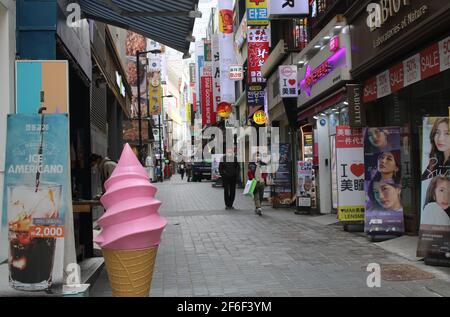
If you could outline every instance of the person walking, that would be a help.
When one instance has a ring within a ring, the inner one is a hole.
[[[185,164],[183,160],[180,164],[179,169],[179,171],[181,175],[181,179],[184,180],[185,168]]]
[[[248,170],[247,174],[250,181],[254,179],[258,182],[253,192],[255,207],[255,213],[262,216],[262,203],[264,196],[264,192],[266,184],[267,177],[267,173],[265,173],[266,168],[267,164],[261,161],[259,153],[257,155],[256,162],[252,163],[249,163]]]
[[[227,155],[223,159],[223,160],[219,165],[219,172],[222,178],[224,189],[224,197],[226,208],[226,210],[230,210],[235,209],[233,205],[235,200],[236,186],[238,178],[240,171],[240,167],[236,157],[233,150],[230,150]],[[232,158],[230,163],[227,158]]]
[[[186,163],[186,170],[187,182],[191,182],[192,178],[192,169],[193,167],[191,162],[187,162],[189,163]]]

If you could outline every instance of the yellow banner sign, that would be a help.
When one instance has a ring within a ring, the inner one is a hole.
[[[253,117],[255,123],[259,125],[263,125],[267,123],[267,117],[265,112],[261,110],[256,112]]]
[[[338,213],[339,217],[339,221],[344,222],[364,222],[365,219],[364,206],[345,206],[339,208],[339,212]]]
[[[152,86],[154,85],[149,84],[149,99],[150,115],[159,115],[161,114],[162,104],[162,88],[160,85],[156,87]]]

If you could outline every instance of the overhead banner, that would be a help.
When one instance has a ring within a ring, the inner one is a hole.
[[[220,53],[219,40],[219,36],[216,32],[212,37],[212,68],[213,84],[214,106],[214,111],[217,112],[217,108],[219,104],[221,102],[221,98],[220,91],[221,93],[220,84],[221,77],[220,74]]]
[[[296,65],[284,65],[279,67],[280,89],[280,94],[281,98],[298,97],[298,69]]]
[[[268,29],[250,28],[248,30],[247,42],[248,44],[248,84],[266,83],[266,79],[262,75],[261,68],[267,59],[270,53],[270,44],[269,37],[270,33]]]
[[[360,223],[364,222],[364,205],[365,201],[364,180],[364,175],[365,171],[364,164],[364,150],[362,130],[348,127],[349,126],[336,126],[336,150],[337,194],[338,213],[339,221],[343,223]]]
[[[219,20],[219,42],[220,64],[220,93],[221,101],[227,102],[234,104],[236,100],[235,93],[235,82],[229,79],[229,72],[230,66],[236,64],[236,59],[234,47],[234,38],[233,15],[233,0],[218,0]]]
[[[252,26],[268,25],[269,24],[268,13],[268,4],[269,0],[246,0],[247,16],[247,25]]]
[[[41,104],[41,97],[43,97],[43,103],[47,109],[45,113],[69,113],[69,98],[68,61],[16,61],[16,89],[17,113],[26,114],[37,114]]]
[[[202,106],[202,122],[203,126],[216,124],[216,113],[214,112],[213,105],[214,101],[213,98],[213,82],[212,77],[201,77],[201,84]]]
[[[149,85],[149,97],[150,115],[161,115],[162,105],[162,87],[159,85],[155,87],[150,82]]]
[[[385,234],[396,235],[400,235],[404,233],[404,219],[403,206],[401,197],[402,183],[401,170],[402,172],[401,157],[400,128],[396,127],[387,127],[385,128],[364,128],[365,178],[366,203],[365,220],[365,232],[371,235],[381,235]]]
[[[70,174],[68,137],[69,133],[68,114],[30,115],[8,115],[7,124],[7,135],[4,188],[3,198],[2,232],[8,232],[7,242],[2,241],[2,250],[9,250],[8,262],[10,286],[17,289],[31,291],[52,288],[62,292],[65,245],[64,238],[66,232],[73,235],[73,229],[66,225],[66,216],[71,217],[71,201]]]
[[[449,117],[433,117],[431,118],[424,118],[423,125],[423,139],[422,178],[422,183],[421,204],[422,208],[418,248],[416,256],[423,257],[448,264],[450,263],[450,160],[447,153],[450,151],[449,121]]]

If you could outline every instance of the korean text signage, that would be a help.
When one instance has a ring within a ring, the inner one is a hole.
[[[389,95],[417,82],[438,74],[450,68],[450,37],[430,46],[418,53],[393,66],[389,69],[366,81],[364,88],[364,94],[363,98],[364,102],[370,102]]]
[[[357,70],[365,65],[372,64],[375,59],[380,63],[390,58],[393,53],[399,48],[410,43],[405,43],[404,35],[408,33],[428,26],[424,25],[429,21],[443,19],[441,15],[449,5],[449,0],[435,0],[431,1],[417,0],[383,0],[381,1],[374,1],[365,8],[352,24],[354,25],[351,35],[352,39],[352,45],[357,53],[353,59],[353,69]],[[414,41],[414,37],[411,37],[411,41]]]
[[[9,250],[9,267],[10,285],[15,288],[26,290],[40,290],[52,287],[62,286],[65,245],[64,239],[65,233],[65,216],[71,212],[71,188],[67,181],[70,177],[68,136],[69,123],[67,114],[31,115],[8,115],[7,126],[7,148],[5,170],[5,182],[3,200],[2,232],[8,232],[8,242],[1,247]]]
[[[450,256],[449,252],[450,244],[450,160],[446,154],[450,148],[449,125],[449,117],[438,117],[436,118],[424,118],[423,127],[423,139],[422,180],[422,185],[421,204],[422,208],[419,240],[417,256],[422,257],[431,258],[450,263]]]
[[[249,114],[249,118],[252,118],[255,113],[256,112],[264,109],[266,101],[266,96],[265,85],[251,85],[247,87],[247,103]]]
[[[230,67],[230,72],[229,76],[231,80],[235,81],[239,81],[244,79],[244,75],[243,66],[239,65],[233,65],[231,66]]]
[[[314,185],[312,169],[312,162],[298,161],[297,164],[297,188],[298,206],[301,207],[312,208],[312,197],[314,189]]]
[[[212,70],[213,84],[214,106],[214,110],[216,111],[219,103],[221,102],[221,82],[220,61],[220,57],[219,38],[219,34],[215,33],[212,37]]]
[[[305,16],[309,14],[309,0],[270,0],[269,3],[269,18],[282,18],[297,17],[300,15],[305,15]]]
[[[263,83],[267,81],[262,75],[261,68],[267,59],[269,55],[270,51],[269,36],[269,30],[265,29],[256,29],[248,28],[248,35],[247,39],[248,43],[248,83],[250,84],[259,83]]]
[[[286,66],[279,66],[280,90],[280,94],[282,98],[298,97],[298,87],[297,74],[298,74],[296,65],[290,65]]]
[[[362,132],[361,129],[357,129],[346,126],[336,126],[336,154],[338,195],[337,199],[338,203],[338,212],[339,220],[344,223],[358,222],[360,223],[364,221],[364,202],[365,198],[364,187],[364,152]]]
[[[385,128],[364,128],[365,178],[366,203],[365,220],[365,232],[370,235],[388,234],[401,235],[404,231],[404,219],[403,206],[401,197],[402,189],[402,168],[401,159],[400,128],[394,127],[389,127]]]
[[[259,110],[253,115],[253,119],[256,124],[259,125],[265,125],[267,122],[267,118],[266,114],[263,110]]]
[[[214,107],[213,105],[214,101],[213,96],[213,82],[212,77],[202,77],[201,79],[202,113],[202,120],[203,126],[207,125],[211,125],[216,123],[216,115],[214,111]]]
[[[248,25],[267,25],[269,24],[268,15],[268,4],[269,0],[246,0],[247,14],[247,21]]]

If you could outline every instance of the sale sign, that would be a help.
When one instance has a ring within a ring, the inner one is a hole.
[[[269,34],[269,30],[265,29],[261,29],[249,28],[248,31],[247,41],[248,41],[248,84],[263,83],[267,80],[262,76],[261,69],[268,57],[270,52]]]
[[[280,87],[280,94],[282,98],[294,97],[298,97],[298,82],[297,75],[298,73],[296,65],[284,65],[279,67]]]
[[[347,126],[336,126],[336,133],[337,178],[338,186],[338,214],[340,222],[347,223],[364,222],[364,203],[365,199],[364,184],[364,175],[365,171],[364,158],[364,151],[363,138],[361,129],[355,128],[351,128]]]

